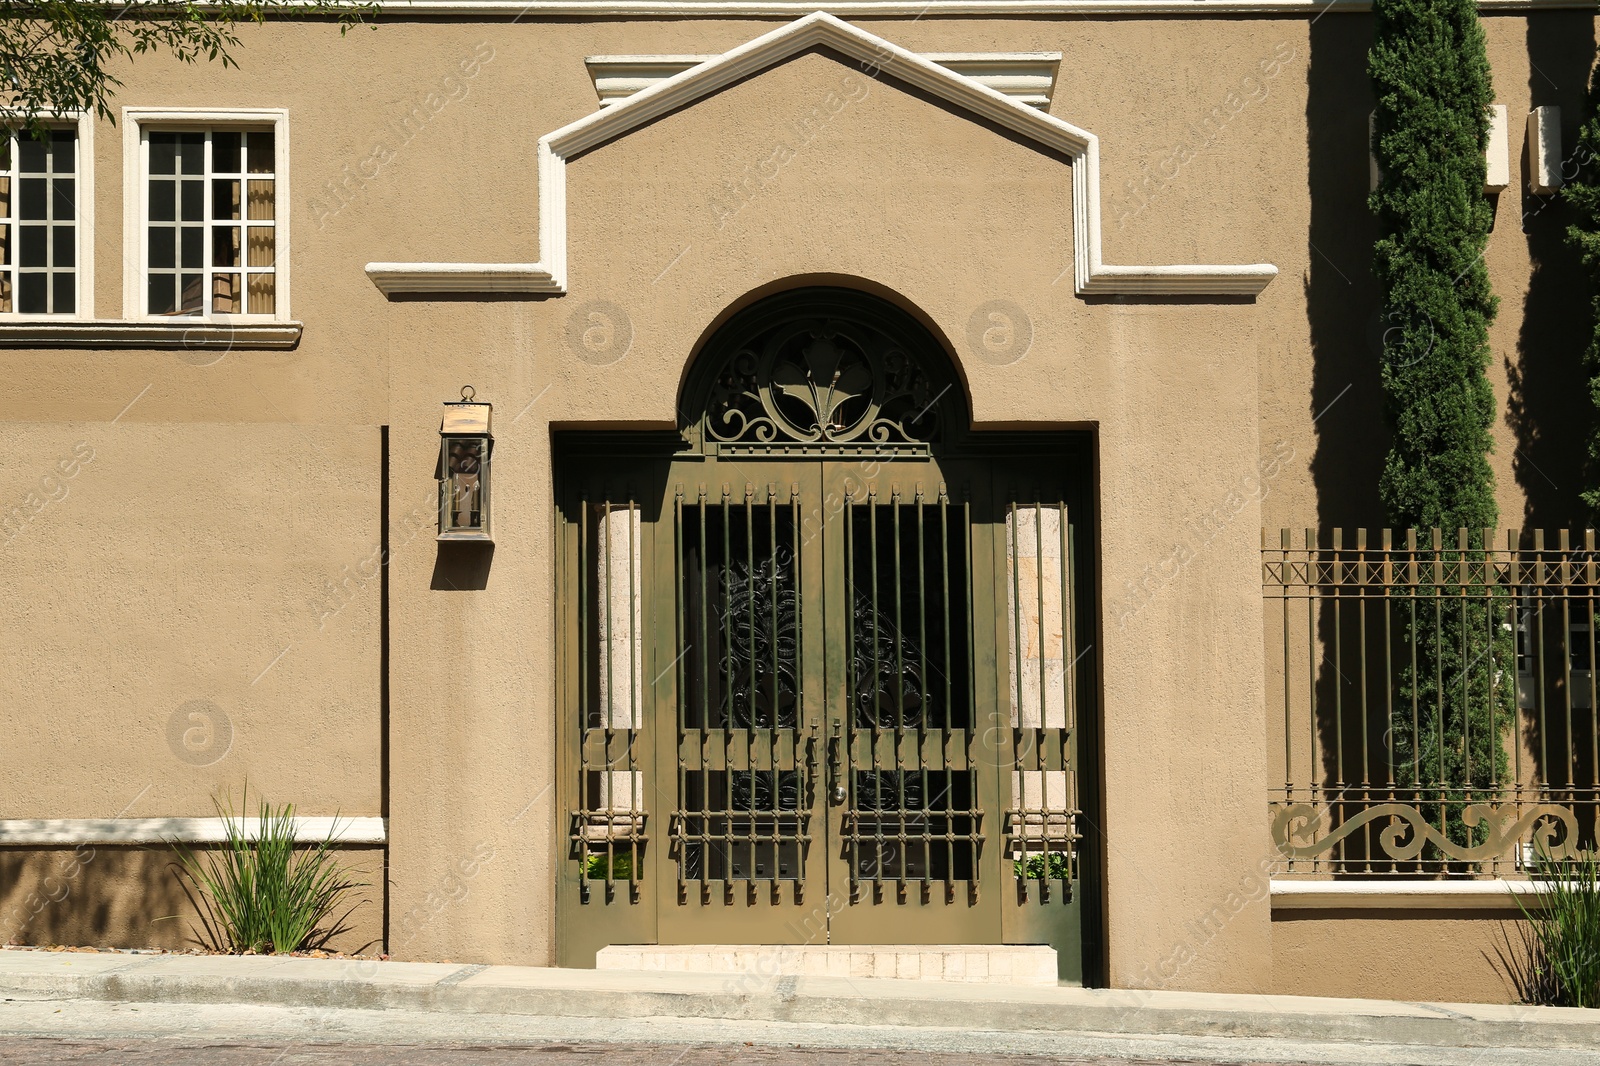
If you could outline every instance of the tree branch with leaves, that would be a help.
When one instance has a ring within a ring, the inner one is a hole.
[[[141,56],[164,53],[183,64],[215,63],[236,69],[240,27],[283,18],[319,18],[335,20],[343,34],[356,25],[371,25],[380,10],[379,3],[332,0],[220,0],[216,2],[155,2],[151,0],[105,3],[94,0],[0,0],[0,106],[23,117],[36,136],[44,136],[49,117],[81,111],[115,121],[111,102],[122,83],[112,70]]]

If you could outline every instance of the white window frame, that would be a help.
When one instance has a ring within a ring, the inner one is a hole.
[[[289,137],[288,110],[280,108],[240,109],[123,107],[124,205],[123,316],[126,320],[177,323],[243,324],[292,321],[290,312]],[[199,315],[150,315],[147,309],[148,217],[148,132],[219,130],[270,125],[274,131],[275,231],[275,309],[271,315],[211,312],[211,300],[206,297]]]
[[[94,319],[94,163],[94,116],[86,112],[66,111],[42,116],[48,124],[63,128],[74,127],[77,135],[75,248],[76,306],[72,314],[44,313],[0,312],[0,324],[24,322],[70,322]],[[19,127],[28,120],[29,114],[14,110],[0,110],[0,122],[9,127]],[[14,213],[18,202],[19,189],[12,190]],[[14,258],[19,252],[14,242],[12,253]],[[14,306],[18,295],[14,288],[13,300]],[[19,131],[19,136],[26,136],[26,131]]]

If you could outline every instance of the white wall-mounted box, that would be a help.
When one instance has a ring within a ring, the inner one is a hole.
[[[1532,108],[1527,117],[1528,188],[1531,192],[1540,195],[1549,195],[1558,191],[1562,184],[1560,120],[1560,107],[1551,105]]]
[[[1510,185],[1510,166],[1507,105],[1496,104],[1490,106],[1490,124],[1486,155],[1486,171],[1485,192],[1500,193]]]

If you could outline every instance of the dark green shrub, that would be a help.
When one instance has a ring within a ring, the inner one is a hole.
[[[1370,202],[1382,225],[1373,260],[1387,326],[1381,371],[1392,441],[1379,487],[1391,524],[1397,528],[1440,529],[1453,546],[1458,528],[1471,530],[1466,562],[1482,559],[1482,531],[1498,524],[1493,475],[1488,460],[1496,402],[1485,372],[1490,360],[1488,326],[1497,310],[1483,258],[1494,214],[1484,192],[1492,85],[1483,32],[1473,0],[1375,0],[1375,39],[1368,62],[1377,104],[1373,148],[1383,176]],[[1392,724],[1396,762],[1423,791],[1450,789],[1446,834],[1457,845],[1482,842],[1484,829],[1470,830],[1460,820],[1464,803],[1488,797],[1506,774],[1505,737],[1516,713],[1511,632],[1502,624],[1508,613],[1483,595],[1483,586],[1466,574],[1429,576],[1443,594],[1468,598],[1442,610],[1404,611],[1402,692]],[[1422,712],[1413,724],[1413,698]],[[1435,590],[1418,590],[1424,600]]]

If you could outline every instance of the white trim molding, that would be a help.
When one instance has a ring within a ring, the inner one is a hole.
[[[122,108],[124,197],[123,286],[123,319],[133,321],[174,322],[246,329],[261,323],[290,323],[291,290],[289,206],[291,202],[288,110],[281,108],[183,108],[126,107]],[[274,312],[270,315],[216,315],[207,310],[200,316],[152,316],[145,314],[146,299],[148,160],[144,130],[156,125],[167,129],[268,126],[274,131],[274,262],[275,278]]]
[[[75,281],[76,309],[72,315],[10,312],[0,313],[0,329],[16,323],[51,322],[81,322],[92,320],[95,314],[95,175],[96,165],[94,143],[95,117],[93,113],[80,111],[59,111],[40,114],[48,124],[74,128],[76,133],[75,192]],[[5,109],[2,113],[8,126],[27,120],[28,112]]]
[[[1061,52],[1009,53],[926,53],[924,58],[983,84],[1028,105],[1047,111],[1062,57]],[[586,57],[584,61],[602,108],[613,106],[653,85],[717,57],[713,55],[609,55]]]
[[[1519,914],[1518,898],[1531,905],[1542,894],[1549,891],[1551,883],[1522,880],[1435,881],[1431,880],[1363,881],[1317,881],[1274,878],[1270,883],[1272,910],[1406,909],[1411,910],[1506,910]]]
[[[226,819],[217,817],[166,817],[158,818],[64,819],[0,819],[0,846],[131,845],[168,843],[209,844],[226,842]],[[386,842],[386,821],[380,817],[295,817],[295,840],[304,843],[319,843],[332,837],[340,845],[377,845]],[[246,834],[253,838],[260,830],[256,818],[243,818]]]
[[[15,321],[0,319],[0,348],[62,348],[216,350],[287,350],[296,347],[303,333],[303,323],[241,320],[226,322],[181,319],[83,321],[63,318],[54,320],[34,319]]]
[[[566,160],[618,138],[660,117],[807,50],[824,46],[857,61],[870,76],[884,72],[1043,146],[1071,158],[1075,285],[1078,294],[1257,295],[1278,273],[1271,264],[1227,266],[1115,266],[1102,264],[1098,140],[1094,135],[819,10],[669,78],[544,136],[539,142],[540,261],[532,264],[455,264],[375,262],[366,266],[368,276],[384,294],[417,292],[512,291],[561,294],[567,290]],[[493,278],[498,288],[468,287]]]

